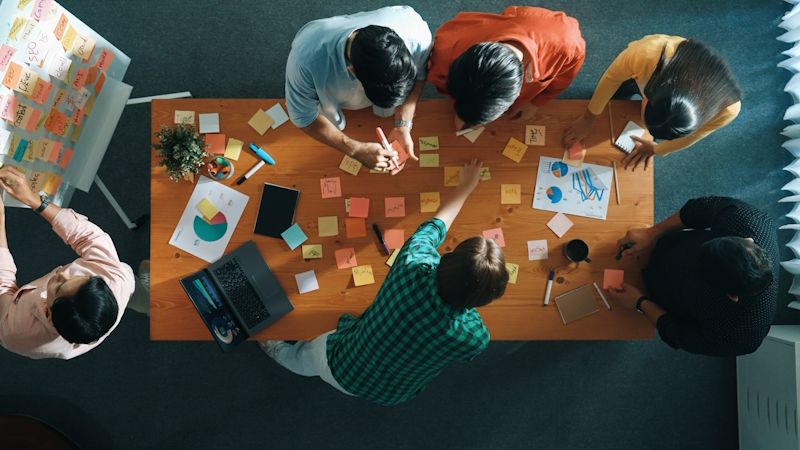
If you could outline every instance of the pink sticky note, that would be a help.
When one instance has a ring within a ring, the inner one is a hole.
[[[32,9],[30,17],[34,19],[38,22],[46,18],[47,14],[49,13],[50,7],[54,0],[36,0]]]
[[[109,50],[104,48],[100,53],[97,60],[95,64],[96,67],[103,72],[107,72],[108,68],[113,60],[114,54]]]
[[[26,124],[25,125],[25,129],[29,132],[35,132],[40,118],[41,118],[42,111],[38,109],[33,108]]]
[[[54,140],[53,146],[48,159],[50,163],[56,164],[58,163],[58,159],[61,152],[62,144],[61,142],[55,141]]]
[[[568,219],[563,213],[557,213],[546,225],[560,238],[564,236],[569,229],[573,226],[573,222]]]
[[[494,229],[486,230],[481,233],[486,239],[490,239],[495,241],[500,247],[505,247],[505,243],[504,236],[503,232],[501,228],[496,228]]]
[[[604,269],[603,285],[603,289],[607,289],[611,287],[618,289],[622,286],[624,278],[624,270],[610,269]]]
[[[568,148],[569,159],[574,160],[581,160],[583,156],[584,149],[580,141],[576,141],[573,145]]]
[[[340,269],[350,268],[358,265],[357,263],[355,251],[353,248],[345,248],[343,249],[335,250],[335,258],[337,263],[337,267]]]
[[[72,157],[74,152],[71,148],[66,148],[61,156],[59,164],[62,169],[66,169]]]
[[[43,104],[48,98],[53,87],[54,86],[50,83],[42,79],[38,79],[33,91],[31,98],[33,101],[39,104]]]
[[[352,197],[350,200],[349,217],[356,217],[367,218],[369,213],[369,199],[365,198]]]
[[[14,120],[14,115],[16,111],[18,105],[18,101],[16,97],[13,94],[5,96],[0,104],[0,116],[3,120],[12,121]]]
[[[384,233],[384,240],[387,246],[390,250],[402,248],[405,241],[404,230],[400,229],[387,229]]]
[[[385,217],[405,217],[405,197],[386,197],[385,200]]]
[[[88,76],[88,69],[82,68],[78,68],[74,76],[72,81],[71,86],[74,90],[80,90],[84,85]]]
[[[214,154],[224,154],[226,146],[226,136],[223,134],[206,134],[205,136],[206,148],[209,153]]]
[[[339,177],[333,177],[331,178],[324,178],[320,179],[321,192],[321,196],[323,199],[341,197],[341,183]]]
[[[11,60],[16,50],[12,47],[6,44],[2,44],[0,47],[0,72],[4,71]]]

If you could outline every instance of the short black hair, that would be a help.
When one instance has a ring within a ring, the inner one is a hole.
[[[116,322],[119,309],[118,304],[112,292],[104,280],[97,276],[93,276],[81,286],[72,297],[59,297],[54,301],[51,310],[53,325],[61,336],[70,343],[81,344],[93,343],[106,334]]]
[[[447,91],[455,99],[455,111],[458,116],[468,126],[475,126],[485,124],[495,120],[508,110],[518,97],[522,87],[523,75],[523,65],[514,52],[505,45],[497,42],[483,42],[474,45],[453,61],[449,68],[447,80]]]
[[[366,96],[375,105],[382,108],[393,108],[403,103],[413,89],[416,82],[417,71],[415,63],[409,50],[402,39],[390,28],[375,25],[371,25],[357,30],[352,42],[350,50],[350,59],[355,75],[362,85]]]
[[[765,250],[748,239],[737,237],[720,237],[705,242],[701,247],[699,261],[701,269],[709,284],[723,290],[729,294],[740,296],[754,296],[759,294],[769,287],[773,280],[773,267],[771,259]]]
[[[439,295],[445,303],[459,309],[465,309],[483,306],[502,296],[506,288],[509,277],[505,263],[503,250],[494,241],[480,236],[476,236],[461,242],[453,251],[442,256],[441,261],[437,269],[437,288]]]

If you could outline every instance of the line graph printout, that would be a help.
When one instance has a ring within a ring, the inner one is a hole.
[[[558,159],[541,156],[535,183],[532,208],[537,209],[605,220],[608,209],[613,172],[612,167],[590,164],[584,164],[579,168],[572,167]]]

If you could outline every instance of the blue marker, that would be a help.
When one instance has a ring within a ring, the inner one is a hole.
[[[265,151],[259,147],[252,143],[249,146],[252,151],[259,157],[267,163],[271,165],[275,165],[276,163],[274,159]]]

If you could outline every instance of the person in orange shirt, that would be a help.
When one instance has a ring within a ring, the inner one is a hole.
[[[433,49],[429,62],[427,81],[435,86],[439,92],[453,97],[457,129],[487,124],[495,120],[507,111],[512,120],[528,120],[535,116],[538,109],[566,89],[580,70],[585,58],[585,43],[581,35],[577,20],[563,13],[536,7],[511,6],[499,14],[475,12],[462,12],[441,26],[435,33]]]

